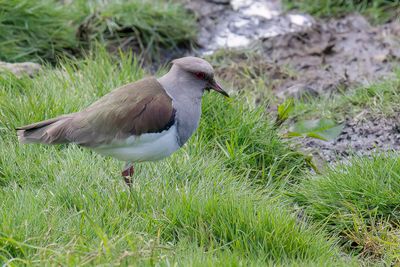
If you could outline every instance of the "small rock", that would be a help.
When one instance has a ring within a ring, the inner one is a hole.
[[[25,75],[33,76],[41,70],[41,65],[40,65],[36,63],[29,62],[17,63],[13,63],[1,62],[0,60],[0,73],[5,71],[9,71],[11,72],[18,77]]]

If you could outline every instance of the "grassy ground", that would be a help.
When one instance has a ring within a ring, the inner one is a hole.
[[[351,264],[352,260],[340,257],[335,242],[319,228],[306,221],[300,223],[288,200],[275,188],[284,188],[303,173],[306,167],[302,155],[292,150],[279,137],[260,108],[252,107],[239,97],[229,100],[211,94],[206,96],[204,103],[204,116],[199,130],[187,146],[169,159],[160,162],[139,165],[132,191],[127,189],[119,176],[121,164],[109,158],[103,158],[77,146],[59,146],[19,145],[13,127],[80,109],[118,85],[138,79],[144,75],[140,67],[125,55],[118,64],[101,51],[97,57],[78,62],[68,61],[55,70],[47,69],[33,80],[27,77],[21,79],[5,74],[0,78],[0,206],[0,261],[11,265],[28,264],[38,265],[51,264],[74,265],[110,263],[119,264],[158,264],[203,265],[258,265],[267,263],[300,265],[307,264],[320,265],[324,263]]]
[[[39,60],[39,58],[50,59],[54,60],[56,54],[61,52],[65,49],[76,49],[78,45],[75,36],[74,28],[70,24],[73,19],[69,10],[63,9],[61,5],[51,0],[30,1],[28,0],[0,0],[0,60],[12,62],[16,62],[30,60]]]
[[[320,17],[326,17],[339,16],[351,13],[358,12],[366,16],[374,23],[380,23],[399,18],[400,13],[400,2],[397,0],[390,1],[384,0],[342,0],[338,1],[324,0],[315,1],[305,0],[296,1],[288,0],[284,0],[283,3],[287,9],[294,9]]]
[[[170,158],[156,163],[138,164],[133,189],[128,191],[119,175],[122,164],[110,158],[105,158],[73,145],[63,146],[19,145],[16,139],[14,127],[24,124],[79,110],[119,85],[139,79],[147,74],[132,57],[122,54],[122,58],[112,58],[102,48],[93,55],[81,61],[65,60],[56,69],[49,66],[36,78],[18,78],[4,72],[0,78],[0,262],[12,265],[42,265],[49,264],[76,265],[110,263],[116,264],[171,265],[258,265],[271,264],[301,266],[341,266],[375,264],[397,264],[399,260],[398,206],[400,202],[396,196],[398,191],[400,158],[399,154],[383,155],[372,158],[355,158],[346,165],[338,165],[317,176],[309,174],[305,157],[291,147],[290,143],[279,138],[279,129],[273,128],[273,119],[264,113],[267,102],[254,106],[252,99],[240,94],[230,99],[211,93],[204,98],[203,116],[199,130],[185,147]],[[384,115],[392,115],[397,111],[398,79],[394,79],[325,99],[305,100],[296,104],[295,116],[311,117],[319,110],[327,110],[326,115],[340,113],[356,114],[358,109],[368,108]],[[257,91],[265,83],[249,83],[249,87]]]
[[[305,216],[318,223],[331,234],[339,237],[341,248],[348,253],[352,253],[362,259],[363,264],[380,265],[398,265],[400,261],[400,234],[398,230],[400,223],[398,209],[400,202],[397,198],[398,187],[400,180],[400,154],[396,153],[376,154],[371,157],[356,157],[345,163],[329,168],[320,175],[310,175],[285,193],[305,212]],[[382,81],[352,89],[329,96],[323,96],[318,98],[308,97],[296,101],[294,111],[292,115],[295,120],[321,118],[329,118],[339,121],[354,118],[368,120],[372,118],[394,118],[395,123],[400,111],[400,75],[398,71],[392,75],[394,76]]]
[[[86,16],[80,23],[78,31],[79,41],[85,45],[90,47],[94,42],[100,42],[104,44],[112,51],[119,49],[126,50],[132,49],[143,56],[148,57],[153,57],[158,56],[161,48],[168,49],[169,53],[180,46],[189,46],[196,36],[197,28],[194,17],[189,14],[182,6],[171,1],[150,0],[142,1],[126,1],[122,0],[112,1],[105,1],[101,4],[97,1],[75,1],[73,7],[79,12]]]
[[[151,57],[156,55],[160,48],[172,49],[183,44],[189,45],[195,35],[194,18],[185,11],[181,5],[163,1],[153,0],[127,2],[122,0],[118,1],[73,1],[68,4],[63,4],[59,1],[53,0],[40,0],[36,1],[22,0],[0,0],[0,60],[11,62],[47,60],[54,63],[59,55],[79,55],[82,49],[90,49],[95,42],[103,42],[111,51],[120,48],[127,50],[132,49],[141,52],[144,56]]]
[[[350,118],[355,117],[360,117],[363,113],[372,114],[376,117],[395,117],[400,111],[400,72],[398,71],[392,74],[394,76],[367,86],[360,86],[351,90],[346,90],[330,96],[322,96],[317,98],[313,97],[305,97],[297,101],[295,107],[292,117],[306,119],[318,117],[322,117],[331,118],[337,120],[343,120],[346,116]]]
[[[387,155],[377,155],[371,158],[357,158],[348,163],[331,169],[322,175],[309,177],[293,188],[290,195],[305,211],[305,213],[316,221],[322,224],[325,229],[334,234],[341,236],[342,247],[346,250],[357,254],[368,260],[378,262],[382,260],[388,265],[395,265],[400,263],[400,234],[398,229],[400,222],[399,203],[398,194],[400,183],[400,154],[389,154]]]
[[[345,164],[332,166],[318,175],[310,173],[306,157],[297,151],[289,140],[282,140],[270,114],[266,114],[266,106],[278,104],[270,92],[273,86],[266,74],[271,66],[250,54],[240,55],[245,59],[232,62],[217,54],[210,58],[229,86],[238,86],[244,90],[228,100],[211,92],[203,99],[203,115],[199,129],[186,146],[170,158],[156,163],[144,163],[136,166],[136,176],[131,191],[126,187],[119,174],[123,164],[74,145],[65,146],[19,145],[14,127],[81,109],[116,87],[147,75],[136,60],[127,54],[117,57],[108,55],[104,49],[95,49],[92,55],[80,60],[64,59],[58,64],[46,67],[38,76],[17,78],[8,73],[0,73],[0,264],[13,266],[30,265],[93,265],[108,264],[135,265],[224,266],[322,266],[393,265],[400,264],[400,248],[399,217],[400,155],[396,153],[379,155],[369,158],[352,158]],[[82,45],[91,48],[93,42],[104,42],[108,48],[128,44],[149,50],[175,47],[193,37],[189,29],[194,21],[179,6],[167,5],[161,1],[119,2],[76,1],[65,10],[58,1],[0,1],[0,56],[11,61],[42,59],[53,61],[57,55],[72,52]],[[342,120],[347,116],[354,117],[365,111],[383,117],[396,117],[400,109],[400,73],[392,79],[327,97],[301,99],[297,101],[291,118],[306,119],[320,117]],[[313,3],[309,8],[320,6],[320,15],[347,12],[350,4],[359,7],[364,3],[322,1]],[[172,38],[166,37],[171,25],[179,24]],[[366,9],[380,14],[377,1]],[[293,74],[288,69],[279,74],[289,77]],[[302,9],[307,1],[295,2]],[[127,33],[134,38],[127,41]],[[22,24],[25,17],[29,24]]]
[[[399,180],[399,153],[388,155],[378,155],[374,158],[356,158],[352,159],[344,165],[332,166],[317,176],[313,175],[301,176],[293,186],[285,187],[282,193],[287,196],[304,216],[324,229],[333,236],[337,237],[342,251],[352,254],[359,258],[362,265],[391,265],[399,263],[400,255],[399,246],[400,242],[398,229],[399,221],[397,217],[399,201],[395,197]],[[301,99],[296,99],[290,118],[295,121],[320,118],[332,119],[338,121],[355,118],[367,120],[371,117],[376,118],[396,118],[400,110],[400,76],[398,71],[385,80],[368,85],[355,88],[347,88],[334,94],[317,97],[305,96]],[[272,106],[280,102],[268,92],[271,86],[271,80],[268,76],[270,66],[256,57],[253,51],[245,51],[233,56],[234,60],[230,60],[231,55],[225,51],[220,52],[209,58],[218,68],[222,75],[228,79],[230,86],[238,85],[246,94],[259,99],[268,98]]]

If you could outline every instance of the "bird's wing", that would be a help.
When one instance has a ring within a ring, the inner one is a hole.
[[[66,136],[69,141],[90,147],[99,145],[109,143],[116,139],[123,139],[133,135],[137,136],[146,133],[154,133],[161,132],[173,125],[175,116],[175,111],[172,104],[172,100],[168,95],[160,83],[154,78],[147,78],[134,83],[129,84],[115,90],[94,103],[86,109],[76,114],[67,126],[66,132]]]
[[[79,112],[65,115],[60,117],[18,128],[18,135],[21,142],[28,143],[43,143],[52,144],[73,142],[84,146],[93,147],[102,144],[107,144],[114,140],[127,138],[133,135],[136,136],[146,133],[152,133],[161,132],[173,125],[175,117],[175,111],[172,104],[172,100],[168,95],[160,83],[154,78],[149,78],[128,84],[115,90],[104,96],[87,108]]]

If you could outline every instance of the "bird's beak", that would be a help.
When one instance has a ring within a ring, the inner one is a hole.
[[[222,89],[222,88],[213,78],[213,80],[209,82],[209,87],[217,92],[218,92],[225,96],[225,97],[229,97],[228,93]]]

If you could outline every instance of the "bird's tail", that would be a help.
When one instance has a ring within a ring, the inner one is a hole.
[[[24,126],[16,128],[19,142],[26,144],[31,143],[56,144],[59,144],[68,142],[65,135],[66,131],[66,124],[70,121],[70,117],[65,117],[60,117],[47,120]]]

